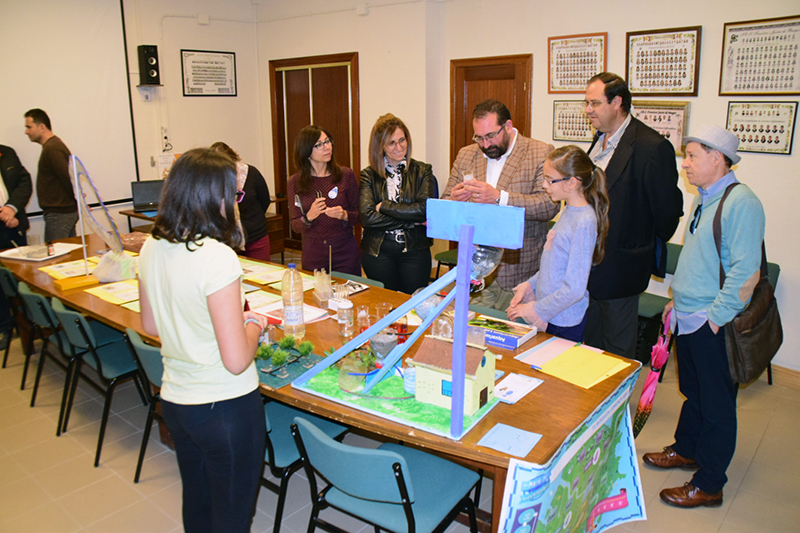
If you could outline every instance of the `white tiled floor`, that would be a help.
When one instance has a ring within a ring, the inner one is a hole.
[[[81,383],[68,432],[56,439],[55,430],[64,372],[48,361],[36,407],[28,407],[33,376],[29,375],[26,391],[19,390],[23,359],[18,338],[12,342],[8,368],[0,371],[0,532],[162,532],[181,531],[181,486],[174,453],[160,443],[156,430],[151,438],[140,484],[132,481],[146,413],[132,384],[123,385],[116,394],[99,468],[92,467],[102,403],[98,393]],[[739,393],[739,441],[726,488],[724,506],[715,509],[681,510],[662,505],[658,497],[660,488],[681,485],[691,474],[642,468],[642,478],[647,504],[648,520],[618,527],[616,531],[659,532],[797,532],[800,517],[800,456],[797,452],[800,435],[800,392],[759,381]],[[681,400],[672,365],[657,392],[654,412],[637,441],[639,454],[669,445]],[[283,531],[298,533],[306,530],[309,507],[308,486],[300,471],[291,481]],[[271,532],[276,495],[262,488],[252,531]],[[373,531],[348,517],[341,517],[341,525],[348,531]],[[482,509],[490,508],[491,481],[484,481]],[[373,444],[362,437],[349,435],[345,442],[361,445]],[[461,532],[468,529],[457,524],[449,530]]]

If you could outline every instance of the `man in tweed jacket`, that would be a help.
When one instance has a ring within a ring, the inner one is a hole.
[[[525,208],[525,226],[523,247],[519,250],[506,250],[494,278],[487,279],[487,287],[473,298],[473,302],[503,310],[507,308],[513,295],[514,287],[530,278],[539,269],[540,257],[548,229],[547,222],[555,216],[560,206],[552,202],[543,188],[543,163],[554,147],[540,141],[524,137],[513,127],[509,110],[504,104],[496,100],[487,100],[478,104],[473,113],[474,144],[466,146],[459,151],[442,198],[451,200],[513,206]]]

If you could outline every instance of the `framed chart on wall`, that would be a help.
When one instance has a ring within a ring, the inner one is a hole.
[[[181,61],[183,84],[183,96],[237,96],[235,52],[226,52],[191,50],[181,49]]]
[[[631,93],[635,95],[662,96],[697,96],[701,37],[702,30],[701,26],[632,32],[627,32],[626,61],[627,82]]]
[[[584,142],[591,142],[595,134],[595,131],[585,113],[585,107],[582,101],[554,101],[553,108],[553,140],[563,141]]]
[[[557,93],[581,94],[585,92],[586,84],[591,77],[606,70],[607,56],[607,33],[592,33],[548,38],[548,93]]]
[[[737,136],[740,141],[738,152],[751,152],[790,155],[792,151],[793,138],[797,112],[798,102],[729,102],[726,128]]]
[[[725,23],[724,28],[720,78],[719,95],[800,95],[800,15],[789,17],[741,22]]]
[[[690,102],[660,101],[646,101],[632,100],[632,115],[653,129],[670,141],[674,148],[677,156],[682,157],[683,138],[686,136],[689,116]]]

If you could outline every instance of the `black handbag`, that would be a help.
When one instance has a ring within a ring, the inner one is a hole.
[[[774,296],[774,288],[769,281],[768,276],[765,246],[762,240],[761,277],[754,290],[749,305],[724,326],[730,376],[735,383],[747,383],[757,379],[770,363],[783,342],[783,330],[776,300]],[[738,183],[729,185],[720,201],[713,223],[713,231],[717,251],[721,259],[721,217],[723,203],[730,192]],[[720,258],[720,288],[722,288],[726,276]]]

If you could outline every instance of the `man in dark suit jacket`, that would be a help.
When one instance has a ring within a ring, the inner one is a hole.
[[[15,151],[9,147],[0,144],[0,175],[2,179],[2,187],[0,187],[0,228],[0,249],[12,248],[15,244],[19,246],[26,246],[26,232],[29,226],[25,208],[32,194],[32,184],[30,175],[21,163]],[[6,298],[0,298],[0,332],[6,331],[12,319]],[[0,349],[4,349],[9,340],[4,334],[0,339]]]
[[[587,114],[597,132],[589,153],[596,165],[605,169],[609,199],[609,229],[604,260],[591,271],[588,287],[590,298],[585,335],[585,343],[631,359],[635,356],[639,295],[647,288],[651,273],[664,277],[666,265],[666,243],[672,236],[683,213],[683,197],[677,186],[678,174],[674,150],[670,142],[655,131],[630,115],[631,95],[624,80],[615,74],[604,72],[591,78],[587,86],[585,105]]]
[[[25,212],[25,208],[32,194],[32,183],[30,175],[21,163],[15,151],[8,146],[0,145],[0,173],[5,191],[0,190],[0,226],[0,249],[5,249],[13,246],[12,241],[20,246],[26,245],[26,233],[29,226],[28,220]]]

